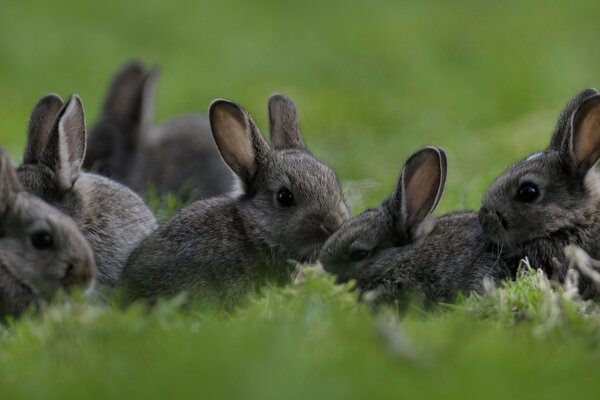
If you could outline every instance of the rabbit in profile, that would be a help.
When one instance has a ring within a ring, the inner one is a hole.
[[[12,165],[4,150],[0,149],[0,320],[4,320],[9,316],[17,317],[30,307],[44,301],[50,301],[60,289],[69,290],[73,288],[87,288],[92,285],[95,272],[95,267],[92,250],[72,219],[35,196],[23,190]]]
[[[162,296],[170,296],[183,291],[208,302],[227,307],[236,303],[248,291],[266,282],[283,283],[289,280],[293,266],[290,261],[313,261],[323,242],[350,216],[337,177],[330,168],[318,160],[307,150],[300,132],[298,119],[293,103],[283,95],[275,94],[269,100],[270,131],[271,143],[265,141],[251,117],[240,106],[225,100],[216,100],[211,104],[209,112],[213,135],[223,158],[239,179],[239,189],[236,198],[222,197],[198,201],[180,211],[143,242],[129,260],[124,273],[125,296],[131,299],[146,299],[152,301]]]
[[[535,267],[544,269],[547,274],[563,282],[569,265],[563,252],[564,247],[570,244],[579,246],[595,258],[600,258],[600,178],[594,167],[600,156],[600,93],[594,89],[585,89],[575,96],[561,113],[548,148],[525,159],[508,168],[487,190],[482,199],[480,214],[481,224],[486,234],[503,249],[503,256],[509,265],[516,268],[519,259],[526,256]],[[580,292],[586,297],[597,296],[597,291],[588,279],[580,280]]]
[[[19,179],[25,188],[73,218],[92,247],[97,267],[97,283],[98,295],[102,295],[119,283],[122,270],[130,254],[142,240],[156,228],[155,218],[139,196],[124,186],[101,176],[81,171],[81,165],[85,155],[85,126],[83,106],[78,96],[72,96],[64,104],[58,96],[51,94],[42,98],[35,107],[31,116],[28,132],[28,140],[22,164],[17,170]]]
[[[360,291],[377,290],[380,295],[378,301],[387,302],[398,300],[410,295],[418,294],[430,301],[452,301],[458,292],[481,292],[485,276],[496,282],[505,276],[505,269],[493,245],[484,235],[479,224],[477,213],[461,211],[433,219],[429,218],[442,196],[445,185],[447,166],[445,151],[436,147],[426,147],[410,156],[404,165],[394,192],[378,208],[366,211],[357,217],[343,224],[341,228],[330,237],[320,252],[319,259],[326,271],[336,275],[339,281],[355,280]]]
[[[147,72],[139,62],[132,62],[127,64],[117,73],[106,97],[101,115],[89,134],[84,169],[94,171],[127,185],[139,194],[146,195],[149,189],[155,190],[160,196],[170,193],[177,194],[185,201],[221,195],[231,190],[234,184],[233,174],[221,158],[211,133],[208,116],[193,114],[178,116],[160,125],[153,125],[156,83],[158,72],[156,68]]]

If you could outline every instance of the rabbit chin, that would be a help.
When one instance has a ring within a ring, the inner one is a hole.
[[[298,262],[303,263],[313,263],[317,261],[317,257],[319,253],[321,246],[319,242],[314,244],[309,244],[302,247],[297,250],[295,258]]]

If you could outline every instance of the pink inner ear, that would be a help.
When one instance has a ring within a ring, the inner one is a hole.
[[[573,145],[574,145],[573,151],[578,165],[583,163],[587,164],[591,167],[597,161],[600,156],[600,102],[598,102],[584,117],[576,131]]]
[[[243,170],[253,173],[255,168],[254,161],[254,153],[251,139],[246,130],[246,122],[242,114],[238,114],[225,108],[230,106],[215,107],[211,116],[212,118],[213,134],[220,152],[226,162],[239,176],[244,174]]]
[[[431,157],[417,169],[414,173],[410,174],[409,178],[405,185],[406,189],[406,208],[409,214],[420,220],[426,217],[429,213],[435,201],[440,182],[440,174],[439,163],[436,157]]]

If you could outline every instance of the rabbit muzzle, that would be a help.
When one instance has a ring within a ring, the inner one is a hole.
[[[479,212],[479,221],[482,228],[488,237],[497,242],[502,242],[508,239],[508,227],[506,219],[498,212],[494,210],[490,210],[482,206]]]
[[[87,288],[93,281],[95,274],[95,266],[93,260],[73,260],[67,264],[63,278],[61,280],[61,285],[64,289],[69,290],[76,288]]]

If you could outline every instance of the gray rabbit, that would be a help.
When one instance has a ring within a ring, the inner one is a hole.
[[[81,171],[81,165],[85,155],[85,126],[83,106],[78,96],[72,96],[64,104],[58,96],[50,94],[42,98],[33,110],[29,126],[28,141],[21,166],[17,169],[18,177],[25,188],[61,210],[74,219],[93,249],[97,268],[97,294],[101,295],[119,283],[122,270],[130,254],[142,240],[156,228],[155,218],[140,197],[124,186],[101,176]]]
[[[9,316],[18,317],[29,307],[44,301],[50,301],[59,290],[69,290],[73,288],[86,288],[92,285],[95,274],[95,267],[92,250],[72,219],[35,196],[23,190],[12,165],[4,150],[0,149],[0,320],[4,320]]]
[[[90,132],[87,152],[83,167],[87,170],[95,171],[129,186],[142,195],[146,195],[150,188],[162,196],[169,192],[177,194],[184,202],[224,194],[232,189],[234,182],[233,174],[221,158],[211,133],[208,117],[203,115],[182,115],[157,126],[153,125],[156,81],[158,73],[156,68],[147,72],[139,62],[131,62],[123,67],[115,77],[105,101],[100,117]]]
[[[488,189],[483,197],[480,213],[481,223],[486,234],[503,249],[503,256],[511,266],[516,268],[519,259],[526,256],[535,267],[542,268],[550,275],[561,281],[565,278],[568,265],[563,250],[566,245],[574,244],[582,248],[594,258],[600,258],[600,180],[594,166],[600,157],[600,94],[594,89],[586,89],[575,96],[561,113],[548,148],[525,159],[508,168]],[[598,292],[588,279],[583,279],[580,288],[585,297],[597,296]]]
[[[236,198],[221,197],[198,201],[179,212],[142,243],[130,259],[124,273],[125,295],[130,299],[144,298],[151,301],[163,296],[170,296],[183,291],[188,292],[204,301],[227,307],[236,303],[247,291],[267,282],[280,283],[289,281],[294,261],[312,261],[325,240],[350,216],[336,176],[330,168],[315,158],[307,149],[301,136],[295,107],[288,98],[277,94],[269,99],[270,132],[271,144],[265,141],[251,117],[239,105],[223,100],[216,100],[211,104],[209,113],[213,134],[222,157],[239,179],[240,186]]]
[[[441,148],[427,147],[410,156],[404,166],[393,194],[376,209],[368,210],[346,223],[330,237],[321,251],[319,258],[325,270],[336,275],[339,281],[355,280],[360,291],[376,290],[380,293],[379,302],[389,302],[415,295],[423,296],[430,301],[452,301],[458,293],[480,292],[483,288],[485,276],[496,282],[506,276],[506,270],[494,246],[483,234],[476,213],[464,211],[454,213],[434,219],[429,218],[442,196],[445,185],[447,165],[445,152]]]

